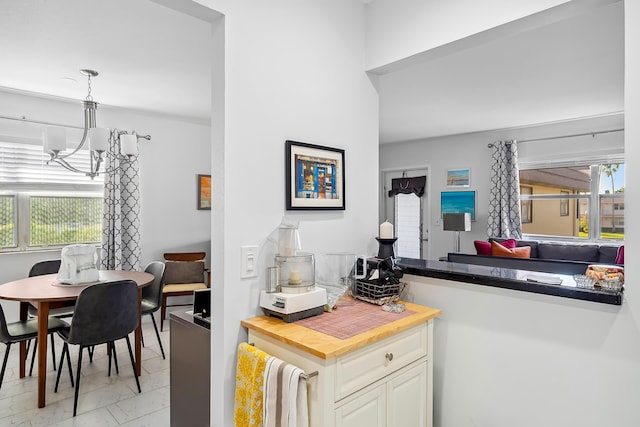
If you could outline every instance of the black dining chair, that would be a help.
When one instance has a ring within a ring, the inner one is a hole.
[[[145,272],[152,274],[154,279],[152,284],[143,288],[142,290],[141,311],[142,315],[148,315],[151,317],[162,355],[163,359],[166,359],[157,324],[153,314],[161,308],[163,294],[162,293],[163,279],[165,268],[165,264],[160,261],[154,261],[145,266]]]
[[[77,299],[73,316],[69,327],[57,330],[58,334],[63,340],[64,344],[56,380],[55,391],[57,393],[63,361],[65,357],[70,365],[69,344],[80,345],[77,365],[73,417],[76,416],[81,374],[83,348],[103,344],[111,344],[111,349],[117,340],[125,339],[127,344],[138,391],[140,394],[141,390],[133,353],[128,335],[137,328],[139,319],[138,291],[136,282],[129,280],[121,280],[119,281],[100,283],[89,286],[81,291]]]
[[[37,344],[38,323],[36,319],[21,320],[15,322],[7,323],[3,309],[0,303],[0,342],[4,343],[6,347],[2,368],[0,372],[0,388],[1,388],[9,355],[12,344],[35,339]],[[68,325],[61,320],[50,316],[48,326],[49,334],[51,334]],[[36,349],[36,345],[34,345],[32,360],[35,356]]]
[[[29,277],[58,273],[61,264],[61,260],[48,260],[46,261],[42,261],[37,263],[32,266],[29,272]],[[57,307],[49,310],[49,316],[54,316],[59,318],[72,317],[75,303],[74,301],[68,301],[66,305],[62,307]],[[31,316],[37,316],[37,308],[29,304],[28,313]]]
[[[49,274],[54,274],[58,272],[61,264],[61,260],[47,260],[38,262],[32,266],[27,277],[31,277]],[[72,316],[75,303],[74,301],[67,301],[63,307],[57,307],[50,310],[49,315],[59,318],[63,318]],[[55,345],[54,340],[54,334],[50,334],[51,346],[51,353],[53,361],[53,368],[56,369]],[[28,315],[31,317],[37,317],[38,311],[36,307],[30,304],[28,305]],[[33,369],[35,357],[35,353],[37,349],[37,341],[35,341],[35,347],[31,362],[29,374],[31,377]]]

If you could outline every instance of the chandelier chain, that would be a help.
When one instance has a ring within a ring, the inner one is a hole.
[[[88,93],[86,99],[88,101],[93,101],[93,99],[91,93],[91,74],[89,74],[87,75],[88,81]]]

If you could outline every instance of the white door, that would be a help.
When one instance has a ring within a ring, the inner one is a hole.
[[[396,257],[424,259],[429,259],[428,231],[428,201],[427,187],[425,183],[425,194],[421,197],[411,194],[399,194],[392,197],[387,196],[392,186],[392,179],[404,177],[408,178],[422,176],[427,176],[427,168],[418,169],[391,171],[383,171],[382,175],[381,214],[380,222],[387,220],[394,225],[394,232],[397,239],[394,250]]]

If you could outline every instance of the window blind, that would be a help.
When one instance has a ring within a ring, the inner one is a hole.
[[[53,162],[46,164],[50,156],[43,152],[42,145],[8,141],[0,137],[0,183],[5,184],[53,184],[94,185],[103,183],[103,177],[99,176],[93,179],[80,173],[72,172]],[[89,170],[90,163],[88,150],[81,150],[66,160],[71,165],[82,170]]]

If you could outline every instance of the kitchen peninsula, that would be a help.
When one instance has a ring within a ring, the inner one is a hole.
[[[418,276],[435,278],[529,292],[617,305],[622,305],[623,290],[615,291],[581,288],[577,287],[572,275],[552,273],[541,273],[533,271],[459,263],[404,258],[396,261],[406,274]],[[561,284],[545,283],[545,278],[562,280]],[[405,277],[405,281],[410,280]]]
[[[242,321],[242,325],[248,329],[248,342],[268,353],[303,369],[308,374],[308,393],[310,426],[369,426],[432,425],[433,375],[433,321],[441,314],[441,310],[405,302],[406,311],[402,313],[390,313],[382,311],[382,307],[356,300],[350,305],[339,306],[335,311],[292,323],[286,323],[277,318],[261,316]],[[330,323],[332,327],[341,322],[353,325],[357,313],[361,320],[366,320],[366,312],[371,313],[371,323],[375,324],[376,318],[384,316],[386,320],[369,329],[359,331],[348,327],[331,333],[320,332],[314,324]]]

